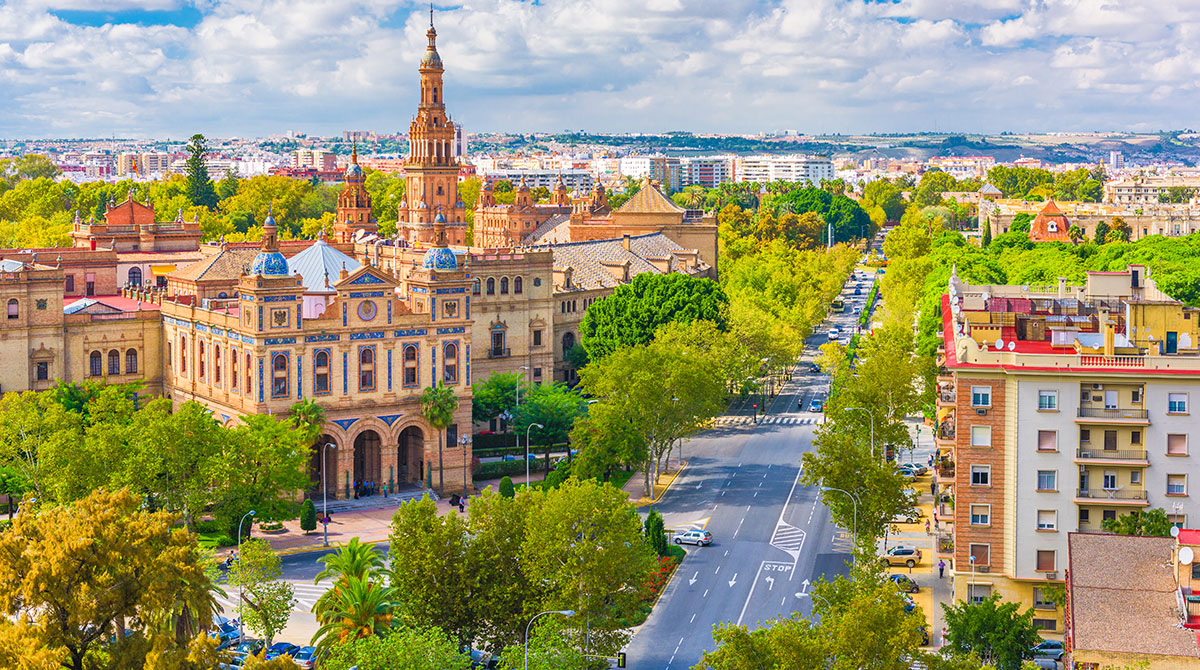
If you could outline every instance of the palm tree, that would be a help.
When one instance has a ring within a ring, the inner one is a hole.
[[[438,434],[439,486],[439,492],[444,491],[443,442],[443,434],[448,425],[453,421],[453,413],[457,410],[459,402],[452,389],[439,382],[434,386],[426,388],[421,397],[422,413],[431,426]]]
[[[1074,244],[1079,244],[1084,237],[1084,234],[1079,226],[1072,224],[1068,230],[1068,239]]]
[[[326,554],[317,560],[325,565],[323,569],[314,579],[314,584],[324,579],[334,580],[334,585],[320,597],[314,605],[313,612],[324,609],[333,591],[343,587],[351,577],[366,579],[373,577],[382,570],[384,563],[382,555],[371,546],[354,537],[349,543],[334,553]]]
[[[393,624],[392,610],[396,606],[391,598],[392,590],[373,581],[368,577],[352,576],[347,577],[338,587],[330,591],[330,596],[319,610],[314,610],[317,620],[321,625],[312,639],[320,656],[324,656],[332,646],[350,640],[385,634]]]
[[[312,450],[316,448],[322,434],[326,418],[323,408],[311,399],[306,399],[296,402],[290,409],[291,418],[296,425],[305,435],[305,441],[309,448],[309,463],[312,459]],[[320,462],[320,470],[321,484],[326,481],[325,465],[323,457]]]

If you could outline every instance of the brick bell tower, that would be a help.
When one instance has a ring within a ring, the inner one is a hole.
[[[398,230],[401,237],[415,243],[443,243],[460,245],[465,243],[465,206],[458,194],[459,161],[453,154],[455,127],[446,111],[443,94],[443,64],[436,48],[436,33],[431,9],[430,27],[427,33],[428,45],[420,63],[420,100],[416,115],[410,125],[410,155],[406,165],[406,198],[398,209]],[[441,217],[445,233],[444,241],[435,239],[434,222]]]
[[[371,199],[365,187],[365,176],[357,161],[356,143],[352,151],[351,163],[346,170],[344,187],[337,200],[337,211],[334,226],[334,236],[337,241],[343,243],[351,243],[358,230],[367,233],[378,233],[378,226],[372,215]]]

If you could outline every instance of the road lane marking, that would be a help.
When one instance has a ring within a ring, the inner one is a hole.
[[[715,574],[719,574],[719,571],[721,566],[718,565],[715,570],[714,573]]]
[[[694,623],[694,622],[696,615],[694,612],[689,622],[690,623]]]
[[[706,598],[706,597],[708,594],[709,590],[707,589],[706,589],[702,596],[702,598]]]
[[[730,587],[732,588],[736,583],[737,572],[736,574],[736,571],[732,579],[728,582]]]
[[[757,497],[758,493],[758,491],[756,491],[753,495],[752,497]]]

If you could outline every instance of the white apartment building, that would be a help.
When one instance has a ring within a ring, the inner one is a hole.
[[[1173,187],[1190,188],[1200,193],[1200,175],[1194,174],[1185,175],[1141,176],[1126,177],[1106,182],[1104,186],[1104,202],[1114,204],[1159,204],[1159,197]]]
[[[515,186],[523,179],[529,188],[543,187],[553,190],[560,177],[569,190],[579,193],[589,193],[592,189],[595,182],[593,175],[587,170],[576,169],[568,170],[518,169],[508,169],[500,168],[479,172],[489,182],[507,180]]]
[[[989,169],[995,166],[995,158],[990,156],[939,156],[929,158],[925,165],[929,168],[935,168],[946,172],[957,179],[980,178],[985,177]]]
[[[670,193],[677,191],[682,187],[682,163],[679,157],[657,155],[655,156],[633,156],[620,158],[620,173],[624,176],[639,180],[647,178],[660,182],[665,192]]]
[[[330,171],[336,169],[336,156],[331,152],[320,149],[298,149],[292,152],[292,168],[306,168],[315,169],[319,171]]]
[[[680,171],[681,187],[697,185],[709,188],[714,188],[720,184],[733,181],[733,166],[734,160],[732,156],[713,156],[709,157],[682,157]]]
[[[734,181],[743,182],[769,183],[780,180],[794,182],[806,181],[816,186],[823,180],[834,179],[834,168],[832,160],[828,157],[806,156],[776,156],[763,155],[742,157],[734,162]]]

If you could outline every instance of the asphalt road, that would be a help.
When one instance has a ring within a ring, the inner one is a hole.
[[[800,457],[812,448],[813,424],[792,422],[796,419],[820,419],[820,415],[803,411],[813,394],[828,393],[827,375],[807,372],[807,362],[827,337],[829,326],[852,332],[856,318],[847,299],[847,313],[834,315],[807,340],[805,360],[767,409],[768,421],[726,426],[695,437],[686,444],[684,456],[690,464],[657,506],[668,526],[679,530],[702,527],[713,533],[714,543],[706,547],[687,547],[688,553],[651,615],[627,648],[630,669],[671,669],[693,667],[704,651],[714,649],[713,627],[726,621],[756,628],[772,618],[811,611],[810,599],[795,595],[807,591],[812,582],[847,572],[850,549],[849,533],[831,525],[827,508],[818,501],[817,489],[799,485]],[[749,414],[754,411],[743,404],[734,409]],[[864,282],[863,298],[871,286]]]

